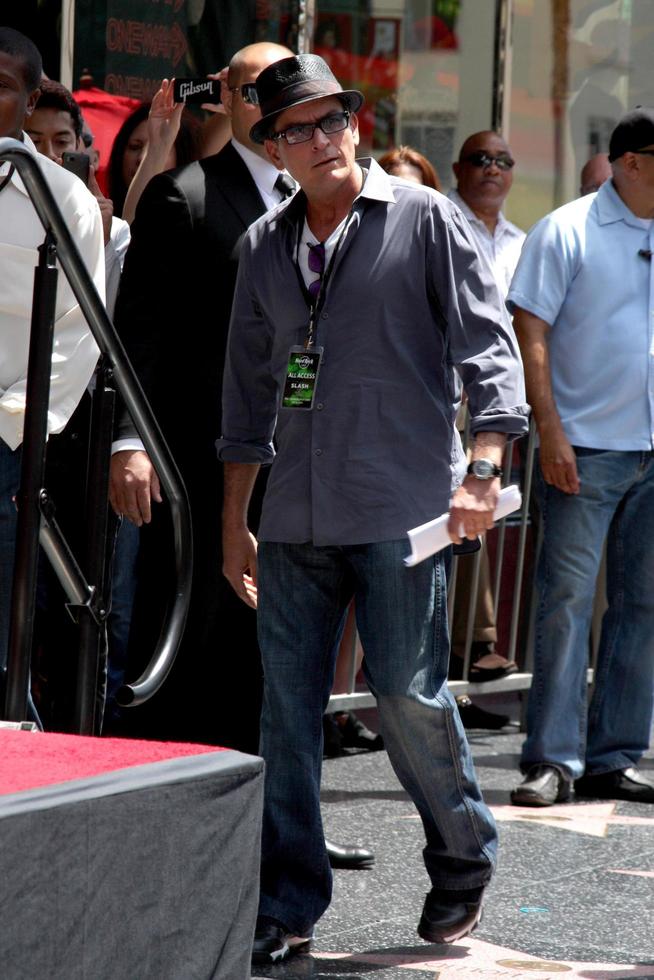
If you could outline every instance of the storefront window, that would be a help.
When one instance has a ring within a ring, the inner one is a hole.
[[[475,131],[489,127],[492,116],[494,48],[496,4],[491,0],[480,4],[477,0],[318,0],[313,50],[325,58],[344,87],[360,88],[367,98],[360,114],[361,151],[378,156],[399,143],[409,144],[424,154],[435,166],[445,187],[451,184],[451,164],[464,138]]]
[[[517,162],[512,192],[507,203],[507,213],[519,226],[527,228],[544,214],[578,195],[580,169],[592,154],[607,151],[610,134],[621,115],[638,104],[651,104],[651,47],[654,34],[652,0],[515,0],[512,40],[512,81],[510,89],[509,141]]]

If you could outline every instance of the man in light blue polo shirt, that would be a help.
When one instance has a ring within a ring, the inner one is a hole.
[[[544,218],[529,232],[508,297],[524,361],[528,395],[540,437],[539,489],[545,535],[538,568],[539,603],[535,633],[535,663],[521,767],[527,778],[512,793],[513,804],[543,806],[569,799],[573,779],[577,796],[654,802],[654,785],[635,767],[649,744],[654,692],[654,270],[654,109],[640,108],[624,116],[611,136],[609,157],[613,175],[597,192],[572,202]],[[605,539],[607,543],[607,613],[604,617],[592,698],[586,706],[589,633],[596,582]]]

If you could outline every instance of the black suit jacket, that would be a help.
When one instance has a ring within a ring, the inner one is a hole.
[[[249,225],[266,211],[250,172],[230,143],[217,155],[153,178],[142,195],[132,228],[132,238],[125,262],[115,316],[118,331],[184,477],[192,478],[185,461],[198,450],[206,451],[220,434],[222,372],[241,241]],[[134,433],[129,416],[121,415],[118,436]]]
[[[261,669],[254,612],[238,599],[222,574],[221,530],[222,472],[214,446],[221,430],[221,401],[223,364],[241,241],[249,225],[267,210],[247,167],[230,143],[215,156],[157,176],[148,185],[138,204],[115,312],[115,324],[181,472],[190,498],[194,544],[194,569],[190,610],[185,633],[170,679],[152,702],[128,714],[132,734],[213,742],[251,752],[257,752],[261,688]],[[165,506],[154,506],[152,524],[142,528],[139,582],[130,636],[130,677],[136,676],[153,651],[172,581],[172,531]],[[124,411],[119,418],[118,436],[135,434],[130,418]],[[262,485],[255,497],[253,524],[263,491]]]

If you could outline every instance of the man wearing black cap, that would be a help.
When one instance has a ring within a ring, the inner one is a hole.
[[[526,429],[523,382],[513,334],[490,269],[479,262],[468,224],[457,207],[436,192],[385,174],[371,158],[356,162],[358,91],[343,91],[322,58],[302,54],[270,66],[256,80],[263,119],[250,131],[278,168],[290,171],[302,190],[250,228],[242,251],[229,338],[223,394],[223,436],[217,447],[225,464],[224,573],[244,601],[256,606],[265,677],[262,746],[266,769],[260,914],[254,948],[255,962],[273,962],[286,956],[293,943],[307,942],[331,898],[331,876],[322,838],[318,792],[321,758],[321,720],[333,679],[335,648],[349,602],[354,598],[368,681],[378,700],[381,729],[395,771],[420,811],[427,839],[425,861],[432,885],[419,925],[419,935],[430,942],[452,942],[470,932],[480,919],[483,892],[493,870],[496,844],[495,824],[480,795],[460,718],[446,684],[448,652],[444,566],[440,554],[408,570],[406,530],[448,509],[452,475],[466,467],[454,428],[451,369],[457,367],[469,396],[475,444],[471,468],[452,501],[452,537],[474,537],[492,525],[504,441]],[[247,500],[260,465],[272,463],[257,547],[247,527]]]
[[[530,231],[508,296],[524,359],[528,393],[540,436],[539,488],[544,535],[538,570],[539,605],[535,631],[534,672],[521,765],[525,778],[511,796],[516,805],[544,806],[569,799],[573,779],[577,796],[654,803],[654,784],[636,768],[649,743],[654,693],[654,390],[654,283],[651,258],[654,245],[654,109],[640,108],[623,117],[609,140],[612,175],[598,190],[551,213]],[[607,546],[607,611],[604,615],[590,706],[586,705],[589,634],[597,578],[605,542]]]

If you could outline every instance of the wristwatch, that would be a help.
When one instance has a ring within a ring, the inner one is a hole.
[[[503,473],[502,468],[489,459],[485,458],[472,460],[467,469],[467,473],[481,480],[489,480],[496,477],[501,477]]]

